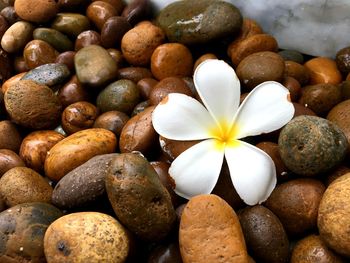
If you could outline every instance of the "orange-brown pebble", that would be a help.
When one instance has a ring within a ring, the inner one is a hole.
[[[134,66],[145,66],[149,64],[151,59],[152,54],[157,46],[161,45],[165,40],[165,35],[161,28],[152,24],[153,23],[144,21],[136,26],[132,29],[125,33],[121,41],[121,50],[126,61],[130,64]]]
[[[195,61],[194,66],[194,70],[196,69],[199,64],[208,59],[217,59],[217,56],[215,54],[211,53],[207,53],[201,56]]]
[[[259,24],[254,20],[247,18],[243,18],[243,23],[241,29],[239,33],[235,38],[229,45],[227,49],[227,54],[230,58],[231,56],[231,51],[233,51],[241,41],[253,35],[258,34],[263,34],[263,31]]]
[[[275,38],[272,36],[268,34],[254,34],[242,40],[233,47],[229,53],[231,54],[231,60],[233,64],[233,65],[238,66],[239,63],[246,57],[251,54],[258,52],[266,51],[277,52],[278,48],[278,44]]]
[[[192,55],[189,49],[185,45],[178,43],[167,43],[159,46],[155,49],[152,55],[151,60],[151,70],[153,75],[159,80],[168,77],[172,76],[181,77],[188,77],[192,75],[193,67],[193,60]]]
[[[58,7],[58,1],[56,0],[15,0],[14,3],[14,8],[16,13],[21,19],[32,22],[38,23],[47,22],[57,14],[59,8]]]
[[[113,16],[117,16],[118,14],[117,10],[115,9],[113,5],[107,2],[103,1],[94,1],[87,7],[86,12],[87,17],[92,21],[99,30],[101,30],[104,24],[109,18]]]
[[[300,84],[302,86],[306,85],[309,81],[310,76],[309,72],[306,68],[306,67],[294,61],[287,60],[286,62],[285,60],[285,77],[292,77],[296,79]]]
[[[26,63],[29,68],[32,69],[38,66],[49,63],[54,63],[59,53],[49,44],[47,42],[40,40],[33,40],[29,42],[28,42],[23,51],[23,56]]]
[[[338,70],[337,65],[335,61],[329,58],[323,57],[318,57],[311,59],[304,64],[305,67],[309,70],[310,74],[310,84],[328,83],[333,84],[339,84],[342,80],[342,76],[340,71]]]
[[[1,88],[3,94],[5,94],[5,93],[10,86],[18,82],[27,72],[23,72],[18,74],[17,74],[6,80],[3,84]]]
[[[153,88],[150,93],[149,98],[151,105],[156,105],[164,98],[169,94],[172,93],[179,93],[184,94],[189,96],[193,96],[191,89],[187,86],[186,82],[182,79],[177,77],[168,77],[159,81]]]
[[[25,164],[18,154],[17,154],[11,150],[5,149],[0,149],[0,177],[6,172],[12,168],[17,167],[23,167],[26,165]]]
[[[249,261],[245,243],[241,227],[237,216],[234,210],[222,199],[215,195],[199,195],[190,199],[183,211],[181,217],[179,233],[179,240],[181,256],[184,263],[197,263],[220,262],[248,263]]]

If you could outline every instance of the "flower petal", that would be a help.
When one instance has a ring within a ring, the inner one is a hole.
[[[240,96],[240,83],[233,68],[223,61],[214,59],[208,59],[203,62],[196,68],[193,79],[196,88],[199,95],[207,109],[219,125],[225,124],[229,126],[232,124],[233,118],[238,108]]]
[[[247,143],[240,141],[235,141],[233,145],[227,145],[225,149],[225,156],[230,172],[232,182],[237,192],[246,204],[253,205],[265,201],[269,196],[273,190],[276,184],[276,172],[274,164],[269,155],[256,147]]]
[[[271,132],[280,128],[293,118],[294,108],[289,96],[289,91],[284,86],[277,82],[269,81],[261,84],[251,91],[238,110],[235,120],[235,136],[237,139]]]
[[[216,126],[215,122],[202,104],[198,101],[186,95],[177,93],[171,93],[161,102],[157,106],[153,112],[152,117],[152,122],[155,130],[161,135],[166,138],[174,140],[197,140],[210,138],[210,132],[211,128]]]
[[[215,186],[221,170],[224,156],[224,147],[218,147],[218,142],[214,139],[209,139],[199,143],[188,149],[181,154],[173,161],[169,170],[169,174],[175,181],[176,186],[175,191],[178,195],[188,199],[196,195],[203,194],[209,194]]]

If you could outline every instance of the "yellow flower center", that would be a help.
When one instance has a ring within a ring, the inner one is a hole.
[[[221,123],[220,121],[220,125],[217,125],[211,129],[210,128],[210,133],[212,137],[212,138],[216,139],[215,148],[219,150],[223,150],[225,147],[229,145],[231,147],[235,146],[238,142],[236,138],[237,132],[237,125],[233,125],[233,126],[229,125],[226,121],[222,121]]]

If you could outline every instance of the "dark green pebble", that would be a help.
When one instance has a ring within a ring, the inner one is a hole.
[[[90,29],[90,23],[87,17],[83,15],[76,13],[57,13],[56,17],[51,26],[52,28],[57,30],[61,32],[62,33],[75,38],[76,37],[82,32],[87,30]]]
[[[57,50],[61,52],[71,50],[73,50],[73,44],[71,40],[68,37],[57,30],[49,28],[36,28],[33,33],[33,38],[45,41],[48,43]]]
[[[299,52],[294,50],[283,50],[277,53],[285,60],[292,61],[293,61],[297,63],[302,64],[304,63],[304,59],[303,55]]]
[[[340,163],[344,158],[347,152],[348,143],[344,133],[333,123],[325,119],[319,117],[302,115],[295,118],[288,123],[281,131],[278,142],[280,154],[283,161],[288,168],[293,172],[300,175],[312,176],[324,173],[328,171]]]

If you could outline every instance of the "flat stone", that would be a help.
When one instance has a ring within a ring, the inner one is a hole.
[[[242,23],[242,16],[239,10],[231,4],[216,0],[188,0],[173,3],[160,11],[157,21],[162,29],[164,30],[170,42],[178,42],[189,45],[193,44],[206,43],[215,39],[233,35],[240,30]]]
[[[287,1],[271,0],[223,0],[233,4],[240,9],[244,17],[248,17],[257,21],[262,27],[265,32],[274,36],[282,49],[292,49],[307,54],[317,56],[324,56],[334,58],[337,51],[349,45],[349,40],[347,32],[350,32],[350,2],[346,0],[321,1],[315,0],[291,0]],[[156,13],[157,12],[175,0],[150,0]]]
[[[48,63],[50,64],[45,64],[37,67],[31,70],[24,75],[21,79],[22,80],[32,80],[38,83],[39,84],[50,86],[55,86],[53,85],[59,84],[66,80],[70,75],[70,72],[68,68],[65,64],[57,63]]]
[[[226,262],[245,263],[249,262],[242,230],[237,216],[233,209],[220,197],[212,195],[199,195],[192,198],[187,204],[183,211],[180,222],[179,237],[180,250],[183,262],[188,263]]]

